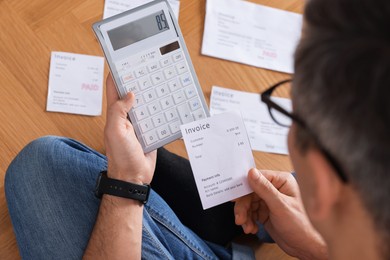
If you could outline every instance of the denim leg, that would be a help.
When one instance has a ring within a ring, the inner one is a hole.
[[[150,239],[155,241],[158,240],[161,248],[157,245],[147,250],[143,250],[143,256],[146,259],[158,259],[162,258],[161,253],[167,250],[166,259],[170,259],[170,257],[174,257],[174,259],[231,259],[231,250],[219,245],[207,242],[203,240],[191,230],[182,224],[176,215],[162,198],[153,191],[152,191],[150,195],[148,203],[145,206],[144,217],[143,242]]]
[[[34,141],[24,148],[14,160],[8,168],[5,180],[5,189],[8,207],[22,259],[80,259],[86,247],[95,222],[100,202],[93,194],[96,179],[100,171],[107,167],[106,157],[71,139],[55,137],[44,137]]]
[[[32,142],[21,151],[8,168],[5,183],[5,189],[8,206],[22,259],[81,259],[94,225],[99,208],[100,200],[96,199],[93,192],[98,173],[107,167],[106,158],[100,154],[74,140],[56,137],[45,137]],[[162,198],[152,191],[151,197],[144,210],[143,229],[142,254],[144,259],[166,258],[165,259],[230,258],[230,252],[222,247],[209,244],[204,242],[190,230],[183,226]]]

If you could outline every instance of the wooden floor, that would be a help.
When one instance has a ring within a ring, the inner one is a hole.
[[[5,200],[4,189],[4,176],[9,163],[24,146],[35,138],[46,135],[57,135],[75,138],[104,154],[103,131],[105,120],[105,111],[102,116],[94,117],[45,112],[46,104],[49,66],[51,50],[103,56],[91,29],[91,24],[101,19],[104,0],[0,0],[0,96],[1,100],[0,105],[0,259],[16,259],[20,258]],[[212,58],[199,55],[204,25],[205,0],[181,0],[180,17],[179,21],[201,84],[208,103],[212,84],[234,89],[257,92],[271,84],[287,77],[288,75]],[[255,152],[257,167],[278,170],[292,170],[287,156],[277,155]],[[301,13],[304,0],[257,0],[253,2]],[[261,245],[257,251],[257,257],[263,259],[290,259],[276,246]],[[176,141],[167,148],[181,155],[186,156],[182,141]],[[105,100],[103,100],[103,112],[105,109]],[[106,65],[105,74],[109,73]]]

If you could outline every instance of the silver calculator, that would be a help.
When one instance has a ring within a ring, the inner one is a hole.
[[[149,152],[158,148],[181,137],[180,125],[208,117],[209,113],[202,91],[193,67],[177,21],[168,3],[164,0],[157,0],[93,24],[93,29],[103,50],[120,97],[124,97],[130,91],[135,94],[135,104],[128,114],[138,139],[142,146],[145,153]]]

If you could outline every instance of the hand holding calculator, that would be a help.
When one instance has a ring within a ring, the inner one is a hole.
[[[209,112],[181,33],[180,29],[168,4],[165,0],[157,0],[94,24],[93,29],[102,47],[112,74],[118,93],[121,98],[131,91],[135,94],[135,104],[128,114],[138,139],[142,146],[145,154],[181,137],[180,125],[210,116]]]

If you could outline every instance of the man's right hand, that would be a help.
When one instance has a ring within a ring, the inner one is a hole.
[[[235,212],[236,224],[242,226],[245,233],[249,233],[256,234],[258,230],[257,222],[262,223],[267,231],[278,245],[287,253],[301,259],[327,259],[327,249],[325,243],[321,237],[311,224],[307,216],[302,203],[298,185],[294,177],[289,173],[270,171],[261,171],[261,173],[256,169],[250,169],[248,176],[248,181],[254,193],[245,196],[236,200],[235,207]]]

